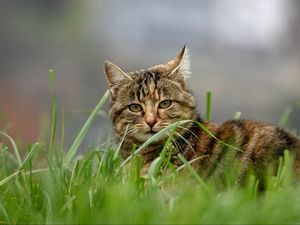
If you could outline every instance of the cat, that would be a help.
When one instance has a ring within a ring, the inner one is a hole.
[[[189,51],[185,45],[178,55],[169,62],[134,72],[125,72],[114,64],[108,61],[104,61],[104,70],[111,92],[110,113],[116,137],[119,141],[125,136],[121,149],[122,158],[126,158],[132,154],[133,146],[140,146],[152,136],[167,126],[177,121],[184,120],[196,121],[204,125],[216,138],[192,122],[177,127],[173,140],[174,147],[188,160],[199,159],[192,163],[195,169],[207,177],[221,175],[225,167],[237,160],[240,166],[240,175],[242,176],[252,169],[258,174],[274,165],[278,165],[279,157],[283,155],[284,150],[289,150],[294,156],[294,169],[298,174],[300,170],[300,140],[283,129],[267,123],[241,119],[227,121],[220,125],[202,119],[196,109],[196,101],[187,83],[187,79],[191,73]],[[160,153],[168,137],[165,137],[147,146],[141,153],[145,165],[149,165]],[[226,149],[225,143],[233,144],[241,151],[236,151],[230,159],[225,152],[233,152]],[[176,150],[173,162],[176,166],[182,164],[180,160],[176,159]]]

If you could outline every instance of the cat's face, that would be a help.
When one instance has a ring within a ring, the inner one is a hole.
[[[195,101],[187,87],[186,82],[186,78],[190,72],[188,54],[185,46],[178,56],[166,64],[158,65],[141,71],[126,73],[114,64],[106,61],[104,65],[105,73],[110,86],[111,94],[111,102],[110,115],[114,124],[115,130],[117,137],[122,137],[127,129],[128,137],[141,142],[145,141],[153,135],[172,123],[180,120],[195,119],[196,114],[195,109]]]

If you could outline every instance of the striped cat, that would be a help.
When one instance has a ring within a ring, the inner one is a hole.
[[[152,136],[167,126],[179,120],[191,120],[200,122],[207,127],[216,138],[214,138],[196,124],[191,122],[178,127],[173,139],[173,143],[176,148],[188,161],[200,157],[201,159],[195,161],[193,165],[197,170],[208,177],[218,174],[222,174],[223,168],[234,161],[239,161],[241,175],[245,173],[251,168],[258,173],[278,163],[278,159],[287,148],[295,155],[295,169],[299,174],[300,168],[300,140],[281,128],[265,123],[248,120],[231,120],[219,125],[203,120],[197,111],[195,99],[188,86],[186,81],[190,73],[190,64],[188,50],[185,45],[180,53],[172,60],[165,64],[161,64],[144,70],[133,72],[125,72],[111,62],[105,61],[104,66],[105,75],[109,84],[111,93],[110,114],[114,126],[116,138],[119,140],[126,135],[121,150],[122,155],[125,159],[132,153],[133,145],[139,146]],[[141,154],[146,165],[151,163],[160,153],[168,136],[149,145]],[[222,142],[233,144],[242,151],[235,151],[234,157],[228,157],[226,147]],[[180,161],[175,158],[172,163],[179,165]]]

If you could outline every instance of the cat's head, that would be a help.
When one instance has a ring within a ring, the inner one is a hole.
[[[133,72],[125,72],[113,63],[105,61],[104,66],[104,71],[110,87],[111,95],[110,115],[112,119],[117,137],[123,136],[128,124],[128,136],[139,142],[144,142],[154,134],[170,124],[177,121],[182,120],[195,119],[196,115],[195,108],[195,100],[188,88],[186,80],[190,72],[190,64],[188,50],[185,46],[174,59],[165,64],[160,64],[144,70]]]

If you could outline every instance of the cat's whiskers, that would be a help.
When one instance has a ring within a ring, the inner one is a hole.
[[[173,133],[178,137],[182,139],[185,143],[187,143],[194,153],[195,152],[194,148],[191,145],[181,134],[176,131]],[[190,133],[199,140],[198,136],[193,132],[187,128],[180,125],[178,125],[178,128],[180,128],[185,130]],[[161,124],[166,126],[164,127],[166,127],[172,123],[163,123]],[[174,139],[176,140],[176,145],[179,146],[180,146],[177,140],[176,139],[176,138],[172,138],[172,142],[173,140]],[[181,151],[183,149],[180,147],[180,149],[177,149]]]
[[[128,134],[136,130],[135,126],[131,124],[126,125],[128,126],[128,129],[126,134]]]
[[[171,139],[174,147],[180,152],[182,152],[182,148],[181,147],[176,139],[176,138],[173,137],[173,135],[169,137],[171,138]]]
[[[174,135],[169,132],[167,134],[169,138],[171,138],[172,143],[173,145],[176,149],[176,151],[177,149],[180,153],[182,149],[178,142],[174,136]],[[165,128],[171,124],[172,123],[168,123],[164,122],[166,123],[161,123],[159,127],[160,131],[161,130]]]
[[[196,138],[198,139],[196,140],[199,140],[198,136],[193,132],[189,129],[180,125],[178,127],[185,130],[190,133]]]
[[[133,125],[135,128],[141,128],[145,127],[141,124],[137,124]]]
[[[174,134],[178,137],[182,139],[191,149],[194,153],[195,151],[193,147],[192,147],[190,143],[186,140],[187,139],[182,136],[182,135],[175,131]]]
[[[135,133],[137,132],[137,129],[133,128],[126,134],[126,137],[130,137]]]
[[[125,134],[124,142],[125,142],[130,138],[136,133],[137,133],[138,130],[134,125],[128,124],[128,129],[126,133]]]
[[[186,131],[190,133],[199,140],[198,136],[193,132],[189,129],[181,125],[178,125],[177,127]],[[164,128],[171,124],[172,123],[160,123],[163,125],[163,129]]]
[[[182,148],[175,137],[173,136],[175,135],[180,138],[189,145],[189,147],[193,150],[191,151],[195,152],[194,148],[191,145],[182,135],[175,131],[173,132],[171,133],[173,134],[168,133],[168,136],[171,137],[172,142],[178,151],[182,152]],[[166,125],[162,128],[164,128],[170,125],[172,123],[162,123],[162,125]],[[179,126],[177,127],[182,128],[183,128],[185,127]],[[195,135],[194,133],[190,131],[192,133]],[[189,131],[186,127],[185,129],[187,129]]]

